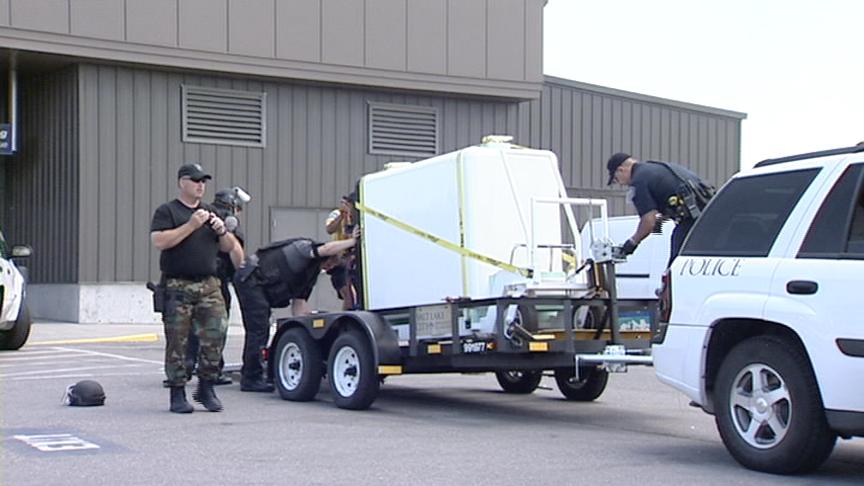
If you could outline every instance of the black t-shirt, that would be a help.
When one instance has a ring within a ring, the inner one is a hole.
[[[667,204],[670,196],[677,194],[682,182],[675,174],[662,164],[650,161],[646,161],[635,164],[632,169],[630,186],[632,191],[632,200],[640,217],[651,211],[657,211],[669,215],[673,213]],[[698,176],[686,168],[677,164],[669,163],[684,177],[695,181],[699,180]]]
[[[205,223],[174,247],[162,251],[160,257],[160,270],[168,277],[190,278],[194,279],[209,276],[215,276],[217,272],[217,254],[219,250],[219,238],[209,225]],[[186,223],[198,208],[213,211],[207,204],[200,204],[195,208],[190,208],[177,199],[175,199],[158,207],[155,212],[151,224],[151,231],[162,231],[176,228]]]
[[[308,299],[313,289],[321,270],[321,262],[327,257],[320,257],[317,252],[317,248],[322,244],[305,238],[278,241],[270,244],[258,250],[257,254],[259,261],[258,271],[261,277],[265,294],[269,303],[272,307],[286,307],[292,298]]]

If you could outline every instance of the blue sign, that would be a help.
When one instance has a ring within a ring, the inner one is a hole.
[[[12,143],[12,136],[11,125],[7,123],[2,123],[4,124],[0,124],[0,155],[11,155],[14,153]]]

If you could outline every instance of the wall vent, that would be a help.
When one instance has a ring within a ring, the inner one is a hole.
[[[439,139],[439,124],[438,109],[430,107],[376,103],[370,102],[368,108],[369,144],[369,153],[377,155],[402,155],[426,157],[438,155]]]
[[[221,144],[256,147],[264,147],[266,143],[266,93],[260,93],[182,85],[182,138],[184,142]]]

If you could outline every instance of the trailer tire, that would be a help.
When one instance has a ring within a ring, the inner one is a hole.
[[[276,349],[274,371],[275,375],[274,380],[277,389],[282,399],[294,401],[308,401],[314,399],[319,390],[323,374],[323,358],[320,348],[304,328],[293,328],[288,330],[279,338]]]
[[[495,372],[496,379],[504,392],[514,394],[529,394],[535,391],[538,387],[542,378],[542,371],[533,371],[512,370],[508,371],[499,371]]]
[[[557,386],[559,390],[567,400],[576,401],[593,401],[600,397],[605,390],[608,380],[608,372],[602,368],[596,367],[580,367],[580,378],[577,382],[575,378],[575,368],[571,367],[556,369],[554,373]]]
[[[334,397],[335,404],[340,408],[356,410],[362,410],[368,408],[376,398],[380,387],[380,382],[371,345],[368,338],[356,331],[345,331],[337,337],[330,350],[328,362],[328,378]]]

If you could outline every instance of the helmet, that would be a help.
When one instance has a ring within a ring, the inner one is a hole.
[[[215,193],[214,198],[214,204],[220,206],[233,209],[237,206],[237,200],[233,189],[221,189]]]
[[[98,382],[91,380],[83,380],[67,387],[66,393],[64,399],[64,404],[72,406],[99,406],[104,405],[105,399],[105,394],[102,387]]]

